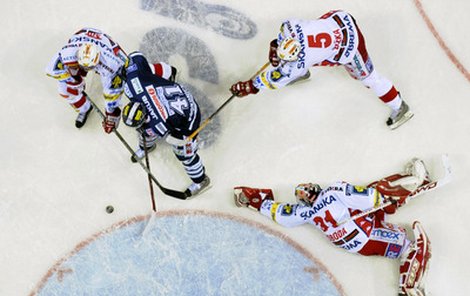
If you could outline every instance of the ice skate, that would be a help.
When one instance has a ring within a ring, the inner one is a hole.
[[[407,252],[403,255],[400,270],[400,276],[399,295],[408,296],[425,296],[424,283],[424,279],[427,273],[429,260],[431,256],[431,244],[420,222],[416,221],[413,224],[413,229],[415,237],[415,241],[411,243]]]
[[[144,158],[145,156],[145,150],[142,148],[144,147],[139,147],[134,153],[131,157],[131,161],[134,163],[138,162],[138,160],[140,160]],[[156,144],[154,144],[154,145],[148,148],[147,149],[147,153],[149,153],[156,149]]]
[[[209,189],[210,182],[210,178],[206,175],[201,183],[193,183],[186,189],[185,194],[189,197],[191,197],[200,194],[205,191]]]
[[[86,122],[89,115],[93,109],[93,107],[91,104],[90,107],[87,111],[82,113],[78,113],[75,123],[75,126],[78,128],[80,128],[84,126]]]
[[[393,110],[391,114],[386,123],[389,128],[393,130],[397,128],[406,122],[413,117],[414,114],[411,112],[409,106],[404,102],[406,101],[402,101],[402,103],[399,109],[397,110]]]

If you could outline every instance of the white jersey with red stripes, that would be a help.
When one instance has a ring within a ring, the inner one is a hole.
[[[75,33],[68,41],[66,45],[55,55],[46,68],[46,74],[51,77],[63,82],[72,84],[77,82],[77,75],[79,74],[77,56],[77,52],[80,46],[85,43],[91,43],[95,45],[99,48],[100,52],[99,62],[93,70],[100,75],[102,83],[104,96],[108,103],[113,104],[113,102],[118,100],[123,91],[123,83],[121,73],[125,67],[128,59],[126,55],[119,45],[115,42],[107,35],[97,29],[89,28],[84,28]]]
[[[300,52],[297,60],[291,62],[281,61],[280,65],[276,67],[271,67],[259,74],[253,81],[254,86],[259,89],[264,88],[274,89],[282,87],[299,77],[305,75],[310,67],[317,65],[334,64],[344,65],[352,62],[354,56],[357,52],[359,42],[358,31],[352,16],[344,11],[332,11],[315,20],[309,20],[289,19],[283,22],[277,40],[278,45],[287,37],[292,37],[299,41],[300,45]]]
[[[337,182],[321,191],[321,192],[311,207],[298,204],[279,203],[272,200],[267,199],[261,204],[260,213],[271,218],[283,226],[291,227],[308,223],[314,225],[326,235],[331,242],[338,246],[351,252],[359,252],[368,241],[373,229],[372,221],[366,217],[357,219],[340,225],[339,223],[347,220],[354,215],[362,211],[370,209],[381,203],[381,195],[373,188],[366,188],[358,186],[354,186],[345,182]]]

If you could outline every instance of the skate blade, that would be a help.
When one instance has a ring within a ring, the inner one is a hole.
[[[190,199],[195,198],[193,197],[199,196],[204,193],[211,188],[212,188],[212,185],[210,185],[200,191],[196,194],[187,196],[186,200],[187,198],[187,200]]]
[[[400,120],[389,126],[390,129],[393,130],[399,127],[411,119],[414,115],[415,114],[410,111],[406,113]]]

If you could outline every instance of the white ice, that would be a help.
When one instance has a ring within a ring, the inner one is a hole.
[[[141,10],[138,1],[57,1],[19,1],[1,3],[0,89],[2,100],[0,123],[0,234],[0,295],[26,295],[31,292],[49,268],[81,242],[116,222],[151,213],[147,178],[142,169],[130,163],[128,153],[115,136],[103,133],[97,113],[93,114],[84,128],[77,130],[73,123],[76,114],[57,94],[55,81],[45,76],[44,67],[72,33],[84,26],[97,27],[108,33],[128,51],[137,50],[144,35],[155,28],[166,27],[182,30],[200,39],[215,57],[219,78],[217,85],[191,77],[181,55],[169,58],[181,71],[179,79],[197,87],[216,108],[230,96],[228,89],[233,82],[246,79],[266,62],[268,43],[275,36],[282,20],[288,17],[315,18],[332,9],[343,8],[355,16],[364,33],[370,54],[377,69],[394,82],[415,113],[415,118],[395,131],[388,130],[384,123],[390,111],[373,94],[339,68],[316,68],[310,81],[277,91],[265,91],[242,100],[235,100],[218,115],[219,133],[214,144],[199,151],[214,185],[209,191],[190,201],[181,201],[165,196],[156,189],[157,210],[211,210],[246,218],[281,232],[304,247],[320,260],[340,283],[347,295],[396,295],[398,262],[383,258],[353,255],[335,247],[310,225],[286,230],[252,211],[236,208],[232,200],[232,188],[237,185],[272,188],[280,201],[293,201],[293,188],[297,183],[311,181],[325,185],[339,179],[362,185],[401,170],[403,163],[416,156],[426,160],[432,174],[441,175],[440,154],[448,153],[453,167],[454,179],[449,185],[412,201],[391,218],[391,222],[409,227],[413,220],[421,221],[432,242],[433,254],[426,286],[431,295],[466,295],[470,289],[468,266],[469,259],[466,212],[470,166],[470,121],[468,117],[470,82],[448,57],[420,16],[415,4],[419,0],[399,1],[382,0],[334,1],[303,0],[293,1],[203,1],[229,7],[243,14],[256,23],[257,35],[247,40],[233,39],[202,27]],[[447,46],[466,69],[470,68],[469,1],[456,0],[451,2],[423,1],[423,7]],[[182,190],[189,182],[182,168],[166,146],[151,155],[152,171],[164,185]],[[103,105],[96,78],[89,87],[99,105]],[[123,125],[119,130],[134,145],[134,133]],[[111,216],[103,209],[110,203],[117,209]]]

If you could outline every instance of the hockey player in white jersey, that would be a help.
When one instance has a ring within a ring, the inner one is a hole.
[[[326,235],[333,244],[350,252],[368,256],[376,255],[394,259],[401,258],[399,285],[399,295],[418,296],[424,295],[424,279],[431,254],[430,242],[421,224],[417,221],[413,222],[414,240],[407,238],[406,230],[399,226],[385,222],[386,215],[395,213],[396,209],[406,203],[415,189],[430,182],[424,163],[418,159],[413,159],[405,168],[405,172],[387,177],[366,187],[354,186],[345,182],[337,182],[322,190],[318,184],[301,184],[296,187],[295,194],[300,203],[294,204],[275,202],[271,189],[260,189],[245,187],[235,187],[234,196],[236,205],[240,207],[248,207],[258,211],[263,215],[286,227],[291,227],[307,223],[312,224]],[[389,205],[368,215],[356,218],[350,218],[360,213],[374,208],[378,208],[391,201]]]
[[[386,123],[391,129],[395,129],[410,119],[413,114],[391,81],[380,75],[374,67],[366,47],[365,40],[353,17],[344,11],[337,10],[329,12],[316,20],[308,20],[288,19],[282,23],[278,37],[270,42],[269,59],[271,66],[251,80],[238,82],[231,87],[231,92],[235,95],[242,97],[251,94],[256,94],[261,89],[277,89],[310,77],[309,68],[313,66],[334,66],[343,65],[352,77],[362,82],[366,87],[371,89],[384,103],[392,109],[391,113]]]
[[[46,74],[51,77],[59,81],[59,93],[78,113],[75,124],[77,128],[81,128],[85,124],[88,117],[93,108],[85,92],[85,77],[89,71],[94,71],[100,75],[103,89],[103,94],[106,104],[106,116],[103,122],[103,127],[106,133],[110,133],[118,125],[120,118],[120,102],[123,91],[123,87],[122,72],[125,68],[128,61],[127,56],[117,43],[112,40],[109,36],[97,29],[89,28],[83,28],[74,34],[60,51],[56,53],[46,69]]]

